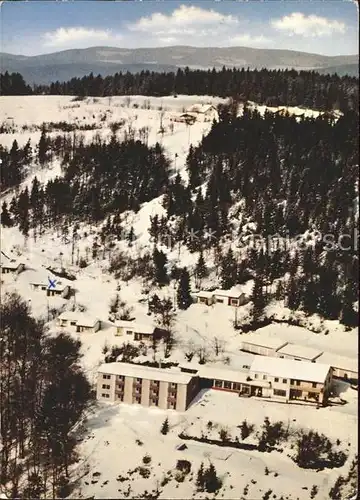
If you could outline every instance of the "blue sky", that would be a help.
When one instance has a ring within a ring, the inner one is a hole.
[[[92,46],[111,46],[129,48],[180,45],[209,46],[243,46],[259,48],[288,49],[331,55],[358,54],[358,21],[357,6],[349,1],[330,0],[319,2],[310,2],[289,0],[285,2],[270,0],[263,2],[250,2],[182,1],[104,2],[79,0],[70,2],[49,2],[45,1],[9,2],[2,3],[0,12],[1,30],[0,51],[28,55],[34,55],[75,48],[84,48]]]

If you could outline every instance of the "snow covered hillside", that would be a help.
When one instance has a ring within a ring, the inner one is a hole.
[[[322,408],[264,401],[260,398],[242,399],[233,394],[204,390],[184,413],[120,404],[97,403],[77,432],[80,458],[73,471],[78,483],[70,498],[209,498],[209,494],[196,492],[196,474],[202,462],[206,468],[212,462],[223,483],[216,498],[281,499],[285,500],[325,499],[339,475],[346,476],[356,451],[358,393],[344,382],[337,382],[337,394],[345,403]],[[61,312],[76,309],[100,320],[103,327],[97,332],[70,333],[82,342],[82,363],[91,384],[95,384],[97,369],[114,346],[124,345],[128,339],[116,335],[116,327],[110,312],[110,304],[117,294],[130,310],[130,316],[140,323],[154,324],[154,316],[149,314],[149,299],[152,292],[171,300],[176,308],[177,280],[172,278],[167,285],[150,290],[145,277],[137,276],[125,279],[108,270],[115,252],[121,252],[125,260],[121,270],[129,268],[155,246],[149,232],[152,217],[165,214],[162,195],[141,205],[137,212],[129,210],[123,214],[122,224],[128,230],[133,227],[134,239],[114,240],[112,246],[94,254],[94,243],[99,241],[105,222],[95,224],[81,223],[77,231],[76,249],[70,235],[67,239],[60,229],[45,228],[43,234],[24,236],[17,227],[1,227],[1,251],[9,257],[25,264],[24,272],[1,274],[1,295],[15,291],[28,301],[34,315],[45,319],[52,336],[61,332],[57,318]],[[186,183],[189,176],[185,166],[190,145],[196,146],[211,129],[212,119],[200,113],[192,125],[176,120],[194,104],[218,104],[225,101],[219,98],[180,95],[176,97],[151,98],[140,96],[75,99],[69,96],[40,96],[0,97],[0,122],[7,131],[0,134],[0,143],[9,149],[15,139],[22,148],[30,138],[33,148],[39,143],[42,124],[66,122],[88,143],[97,135],[109,139],[114,132],[114,123],[123,123],[115,132],[120,140],[131,129],[136,140],[147,136],[148,146],[161,143],[171,163],[173,178],[178,172]],[[324,320],[318,316],[288,309],[282,300],[273,300],[266,308],[266,313],[274,319],[273,323],[245,334],[234,328],[234,320],[240,324],[249,322],[251,302],[236,309],[225,304],[193,304],[186,310],[176,309],[174,329],[175,344],[169,356],[161,343],[157,350],[148,345],[136,357],[136,362],[186,363],[191,358],[197,362],[204,357],[206,362],[234,367],[241,352],[241,340],[276,338],[357,360],[357,328],[347,329],[337,320]],[[178,438],[180,433],[198,437],[219,438],[219,431],[224,428],[234,438],[239,431],[238,427],[244,420],[255,426],[254,434],[247,439],[250,444],[255,442],[255,432],[259,432],[266,416],[272,422],[281,421],[296,433],[301,429],[313,429],[339,443],[349,458],[343,467],[318,471],[299,468],[291,458],[295,450],[293,444],[285,443],[283,452],[262,453],[256,450],[243,450]],[[187,267],[192,277],[191,286],[194,295],[200,286],[192,276],[200,255],[179,243],[171,248],[159,242],[158,248],[166,254],[169,268]],[[18,190],[31,185],[35,177],[42,183],[63,175],[60,159],[55,159],[45,168],[32,161],[26,178]],[[32,284],[49,279],[59,279],[74,289],[72,298],[48,297],[42,289],[34,289]],[[207,248],[203,255],[210,274],[202,280],[201,288],[220,288],[216,251]],[[183,476],[176,470],[177,460],[191,461],[191,472]],[[239,226],[240,204],[231,208],[234,225]],[[248,297],[252,291],[253,279],[239,286]],[[167,435],[160,434],[161,425],[168,417],[170,429]],[[2,202],[10,203],[15,191],[9,190],[2,195]],[[74,132],[63,132],[54,126],[49,135],[63,134],[71,138]],[[66,269],[68,277],[56,278],[56,272]],[[186,449],[178,450],[178,445],[186,443]]]

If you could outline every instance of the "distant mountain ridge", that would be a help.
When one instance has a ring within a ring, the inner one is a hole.
[[[132,49],[109,47],[92,47],[85,49],[74,49],[34,56],[28,56],[0,53],[0,72],[20,72],[28,83],[47,84],[55,80],[64,81],[76,77],[82,77],[91,72],[105,76],[120,72],[135,72],[146,70],[161,72],[176,71],[187,66],[192,69],[207,69],[227,67],[258,69],[264,68],[275,69],[315,70],[324,73],[332,73],[347,74],[351,76],[358,76],[358,56],[354,55],[334,56],[328,56],[287,50],[265,49],[256,49],[244,47],[227,47],[223,48],[207,47],[176,46],[170,47]]]

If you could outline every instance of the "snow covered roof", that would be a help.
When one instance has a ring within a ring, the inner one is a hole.
[[[51,290],[63,291],[66,287],[71,286],[65,282],[62,281],[57,279],[57,277],[51,276],[45,277],[40,275],[35,277],[30,283],[31,285],[40,286],[45,286]],[[49,284],[50,285],[49,278],[53,284],[50,288]]]
[[[246,353],[240,351],[240,353],[238,354],[233,354],[229,357],[231,358],[229,366],[233,369],[244,369],[246,365],[247,366],[251,366],[252,363],[255,358],[255,355]]]
[[[285,346],[288,343],[282,340],[277,337],[260,337],[258,338],[252,338],[248,340],[243,341],[242,344],[242,349],[246,349],[246,344],[261,347],[277,350],[277,351],[281,348]]]
[[[18,268],[19,264],[17,261],[16,261],[7,260],[7,261],[0,263],[0,267],[3,268],[14,269],[14,270]]]
[[[353,372],[358,373],[358,363],[356,358],[351,358],[331,353],[327,352],[323,352],[317,359],[316,362],[321,363],[330,364],[333,368],[337,368],[345,370],[348,370]]]
[[[225,367],[213,365],[201,365],[197,374],[202,378],[235,382],[241,383],[245,383],[247,378],[249,375],[249,370],[236,370]]]
[[[190,106],[187,111],[189,112],[200,113],[205,113],[213,109],[215,110],[214,106],[211,104],[195,104],[191,106]]]
[[[196,293],[195,296],[201,298],[212,298],[214,296],[214,292],[204,291],[200,291]]]
[[[321,355],[323,351],[306,346],[295,344],[289,343],[277,350],[277,353],[306,359],[310,360],[314,360]]]
[[[21,264],[18,260],[9,258],[5,253],[1,251],[0,257],[1,255],[0,267],[11,269],[17,269],[17,267]]]
[[[115,321],[115,326],[121,328],[131,327],[132,329],[135,325],[135,323],[134,321],[124,320],[119,320]]]
[[[116,327],[123,328],[127,328],[132,330],[137,333],[146,334],[153,334],[155,328],[153,325],[147,324],[142,324],[132,321],[122,320],[120,320],[115,322]]]
[[[98,370],[99,373],[118,375],[140,378],[144,378],[144,379],[184,384],[188,384],[195,375],[185,373],[171,369],[154,368],[142,365],[118,362],[114,362],[112,363],[106,363],[101,365]]]
[[[80,312],[78,318],[77,322],[77,326],[92,327],[93,327],[97,324],[96,323],[100,321],[98,318],[94,317],[90,317],[85,314],[81,313]]]
[[[264,356],[256,356],[252,364],[251,365],[250,372],[264,373],[272,376],[289,379],[293,379],[311,382],[315,382],[324,383],[331,366],[328,364],[313,363],[305,361],[301,362],[295,360]]]
[[[69,311],[64,311],[64,312],[60,314],[58,318],[59,320],[72,321],[77,321],[80,313],[79,312]]]
[[[61,320],[70,321],[76,321],[77,325],[79,326],[90,327],[94,327],[99,320],[98,318],[95,318],[81,312],[71,311],[66,311],[59,315],[59,319]]]
[[[227,290],[220,289],[216,289],[213,293],[215,296],[219,296],[231,298],[240,298],[243,294],[245,292],[241,291],[238,287],[232,287],[231,289]]]

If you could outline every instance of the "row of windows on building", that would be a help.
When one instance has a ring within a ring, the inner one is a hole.
[[[159,396],[160,382],[152,380],[149,387],[149,404],[157,407],[159,403]],[[177,387],[177,383],[168,383],[168,396],[167,400],[169,409],[176,409]],[[133,387],[132,402],[140,404],[141,402],[142,385],[143,379],[141,378],[136,378],[133,382]],[[125,377],[120,375],[121,376],[117,376],[117,383],[115,389],[117,401],[118,400],[122,402],[124,399],[124,391]],[[108,384],[102,384],[102,389],[109,390],[111,386]],[[110,398],[109,393],[102,393],[102,397],[106,399]],[[103,375],[103,379],[109,380],[112,377],[109,375]]]
[[[285,390],[279,389],[274,389],[273,392],[274,396],[277,396],[286,397],[287,394]],[[296,398],[300,398],[303,396],[303,392],[300,390],[292,390],[290,397]],[[318,400],[319,396],[317,393],[309,392],[307,395],[308,398]]]
[[[301,385],[301,381],[299,380],[290,379],[290,385],[295,385],[299,386]],[[288,379],[284,378],[282,379],[282,383],[286,384],[288,383]],[[274,380],[274,382],[280,382],[280,378],[279,377],[275,377]],[[313,381],[312,385],[313,389],[317,387],[317,383]],[[267,375],[263,375],[262,378],[263,380],[267,380]],[[260,375],[256,374],[254,376],[255,379],[258,379]]]

